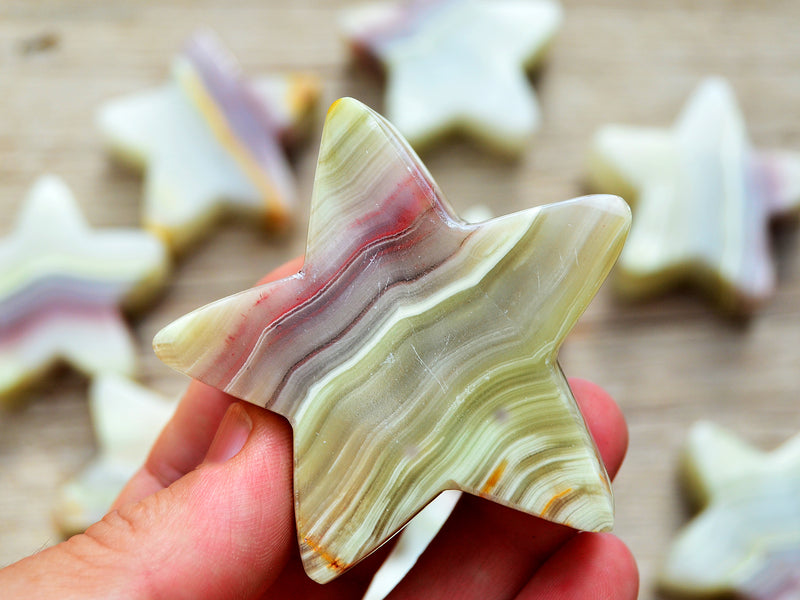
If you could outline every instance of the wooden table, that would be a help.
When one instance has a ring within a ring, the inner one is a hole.
[[[38,174],[49,171],[65,177],[93,226],[135,226],[138,222],[141,180],[111,163],[104,153],[92,119],[104,99],[161,83],[171,55],[197,26],[212,26],[237,54],[248,74],[300,70],[318,73],[325,86],[311,142],[299,152],[295,163],[301,198],[309,199],[323,109],[337,97],[350,94],[381,110],[380,81],[352,67],[334,23],[341,3],[335,0],[179,2],[49,0],[1,0],[0,15],[0,234],[9,231],[24,195]],[[565,0],[566,19],[545,67],[535,82],[543,107],[544,123],[536,141],[519,161],[500,160],[461,140],[435,147],[422,157],[457,210],[482,202],[497,214],[583,194],[587,143],[596,127],[608,122],[667,126],[701,78],[712,73],[730,77],[746,116],[752,141],[758,146],[800,150],[800,1],[710,0],[700,3],[657,0]],[[605,287],[568,339],[561,355],[565,372],[595,380],[614,394],[626,413],[632,434],[628,459],[616,483],[618,534],[633,548],[642,572],[642,598],[655,597],[651,580],[673,533],[689,517],[676,480],[676,462],[688,426],[697,419],[714,419],[762,447],[771,448],[800,430],[798,395],[800,388],[800,251],[792,225],[776,231],[779,283],[777,296],[751,321],[741,325],[719,317],[694,293],[677,294],[644,305],[622,305]],[[86,380],[63,368],[30,390],[21,406],[0,418],[0,563],[10,562],[57,540],[49,515],[53,490],[91,456],[94,449],[86,402]],[[238,224],[227,224],[176,265],[173,278],[158,303],[131,320],[141,356],[141,380],[162,393],[177,394],[187,381],[158,362],[149,347],[156,330],[189,309],[248,286],[267,270],[303,251],[305,207],[292,234],[279,240]]]

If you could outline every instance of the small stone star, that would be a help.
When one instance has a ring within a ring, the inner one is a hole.
[[[136,369],[136,350],[120,310],[122,305],[132,308],[141,304],[160,288],[167,273],[168,265],[165,247],[155,236],[137,229],[111,229],[92,231],[81,214],[71,193],[62,180],[53,176],[44,176],[37,181],[26,200],[12,233],[0,242],[0,398],[18,391],[61,359],[89,375],[109,371],[131,375]]]
[[[370,5],[346,12],[343,22],[346,35],[357,54],[373,58],[384,66],[387,74],[386,93],[386,115],[415,148],[426,145],[434,138],[455,130],[468,134],[505,153],[516,154],[522,151],[539,125],[539,107],[526,73],[540,60],[559,27],[562,13],[559,5],[551,0],[417,0],[394,4]]]
[[[730,87],[723,79],[710,78],[696,90],[671,130],[607,125],[596,134],[592,150],[592,177],[599,190],[617,193],[635,200],[633,228],[618,265],[618,284],[621,292],[634,298],[651,296],[682,283],[692,283],[706,291],[724,311],[736,313],[750,312],[772,294],[776,282],[768,235],[770,219],[796,210],[800,201],[800,154],[759,152],[750,147],[743,120]]]
[[[107,373],[100,375],[93,380],[89,391],[89,406],[97,444],[97,454],[79,473],[64,484],[59,491],[54,512],[56,523],[65,537],[81,532],[104,516],[126,483],[144,462],[152,445],[176,408],[177,404],[122,376]]]
[[[627,205],[617,196],[587,196],[470,225],[456,217],[413,150],[386,120],[353,99],[342,99],[330,109],[323,134],[314,187],[305,263],[297,275],[234,295],[182,317],[157,334],[153,347],[164,362],[235,396],[285,415],[294,428],[296,518],[303,560],[310,576],[321,583],[333,578],[379,546],[444,489],[457,489],[584,530],[605,530],[613,521],[608,478],[556,359],[559,346],[597,290],[621,249],[631,218]]]
[[[203,236],[224,212],[248,215],[265,224],[281,225],[289,219],[295,195],[294,179],[282,146],[297,137],[311,111],[319,92],[316,80],[308,76],[298,75],[250,81],[245,79],[239,66],[214,35],[207,32],[193,36],[182,55],[175,58],[172,68],[172,80],[160,88],[109,102],[99,112],[99,125],[110,149],[122,160],[146,171],[143,214],[144,225],[160,235],[174,249],[181,250]]]
[[[785,600],[800,597],[800,449],[800,436],[796,436],[771,453],[761,452],[718,426],[703,422],[695,425],[690,432],[685,463],[689,483],[702,510],[682,531],[673,544],[661,574],[661,586],[666,590],[698,597],[719,597],[724,594],[756,600]]]

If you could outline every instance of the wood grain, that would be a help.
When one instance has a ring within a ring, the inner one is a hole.
[[[104,99],[161,83],[171,54],[197,26],[213,26],[238,56],[249,74],[297,69],[319,74],[325,86],[313,138],[295,157],[301,198],[309,198],[324,107],[340,95],[352,95],[381,110],[380,80],[351,66],[334,22],[341,3],[333,0],[253,0],[182,2],[55,0],[0,0],[0,235],[9,231],[24,194],[40,172],[63,175],[94,226],[136,225],[138,221],[141,179],[113,165],[105,156],[93,123],[94,111]],[[457,210],[482,202],[498,214],[582,194],[587,143],[595,128],[607,122],[668,126],[699,79],[713,73],[728,77],[737,91],[754,145],[800,150],[800,48],[796,36],[800,5],[796,0],[675,2],[670,0],[565,0],[565,23],[543,71],[534,80],[542,102],[543,126],[535,144],[516,162],[495,158],[460,140],[436,147],[422,157]],[[651,580],[673,533],[688,517],[675,477],[676,456],[690,422],[711,418],[765,448],[773,447],[799,430],[800,252],[794,223],[775,230],[780,285],[776,297],[749,323],[733,323],[715,315],[697,295],[684,292],[643,305],[621,305],[605,288],[573,331],[561,355],[567,375],[587,377],[605,386],[622,404],[632,430],[629,456],[616,483],[617,533],[633,548],[642,572],[642,598],[655,598]],[[94,452],[86,404],[86,381],[67,370],[59,370],[25,395],[24,402],[0,418],[0,563],[8,563],[57,540],[49,515],[53,490]],[[141,356],[141,380],[162,393],[177,394],[187,381],[156,361],[149,344],[158,328],[192,308],[250,285],[262,274],[303,250],[306,208],[293,233],[277,240],[238,223],[227,224],[177,265],[172,281],[156,305],[132,319]]]

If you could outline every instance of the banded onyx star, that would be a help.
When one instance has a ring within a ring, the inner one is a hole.
[[[288,221],[294,201],[295,183],[283,146],[295,140],[303,128],[319,93],[316,79],[300,74],[250,80],[246,79],[235,59],[210,32],[200,32],[190,39],[184,52],[173,61],[171,81],[159,88],[108,102],[99,110],[98,123],[110,149],[123,161],[146,171],[142,224],[160,235],[171,248],[181,251],[202,237],[224,213],[242,214],[266,225],[279,226]]]
[[[31,382],[56,362],[64,361],[89,375],[110,371],[132,376],[136,366],[136,349],[121,313],[121,307],[136,308],[160,288],[169,267],[164,245],[154,236],[138,229],[107,229],[93,232],[80,213],[73,196],[62,180],[53,176],[44,176],[36,182],[24,204],[14,230],[0,242],[0,398],[10,395]]]
[[[296,520],[303,561],[310,576],[321,583],[335,577],[379,546],[444,489],[459,489],[582,530],[604,530],[612,526],[612,496],[607,475],[556,359],[559,346],[597,290],[621,249],[631,219],[627,205],[617,196],[594,196],[532,209],[471,225],[456,217],[429,174],[404,139],[385,119],[353,99],[342,99],[330,109],[323,133],[313,194],[305,264],[296,275],[225,298],[178,319],[155,336],[154,349],[164,362],[224,391],[287,416],[294,430]]]
[[[89,408],[97,445],[97,453],[83,469],[60,487],[54,509],[54,518],[59,529],[65,537],[82,532],[105,515],[127,482],[143,464],[151,447],[177,407],[177,402],[169,400],[125,377],[111,373],[104,373],[93,379],[89,391]]]
[[[519,154],[540,124],[540,110],[526,73],[540,61],[560,26],[562,10],[555,0],[412,0],[403,2],[368,5],[345,12],[343,20],[345,34],[358,55],[367,56],[382,64],[386,72],[386,115],[415,148],[428,144],[436,137],[457,130],[506,153]]]
[[[761,152],[751,148],[742,117],[730,86],[723,79],[709,78],[696,90],[671,130],[615,125],[602,128],[595,136],[592,148],[592,176],[597,188],[635,200],[633,228],[619,261],[617,282],[622,293],[633,298],[652,296],[687,281],[701,288],[726,312],[749,313],[771,295],[776,284],[769,243],[770,219],[796,210],[800,204],[800,153]]]
[[[671,548],[660,575],[660,584],[664,589],[697,597],[717,598],[725,594],[753,600],[786,600],[800,596],[800,458],[800,435],[794,437],[772,452],[762,452],[721,427],[702,421],[691,429],[687,446],[685,465],[689,485],[701,509],[699,514],[679,533]]]

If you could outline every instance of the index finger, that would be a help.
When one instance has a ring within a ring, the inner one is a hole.
[[[113,504],[112,509],[138,501],[166,487],[199,465],[203,460],[226,411],[235,398],[221,391],[198,381],[192,381],[180,402],[176,411],[157,439],[145,463],[126,485]],[[259,285],[287,277],[299,271],[303,263],[302,256],[289,261],[271,272],[259,281]]]

